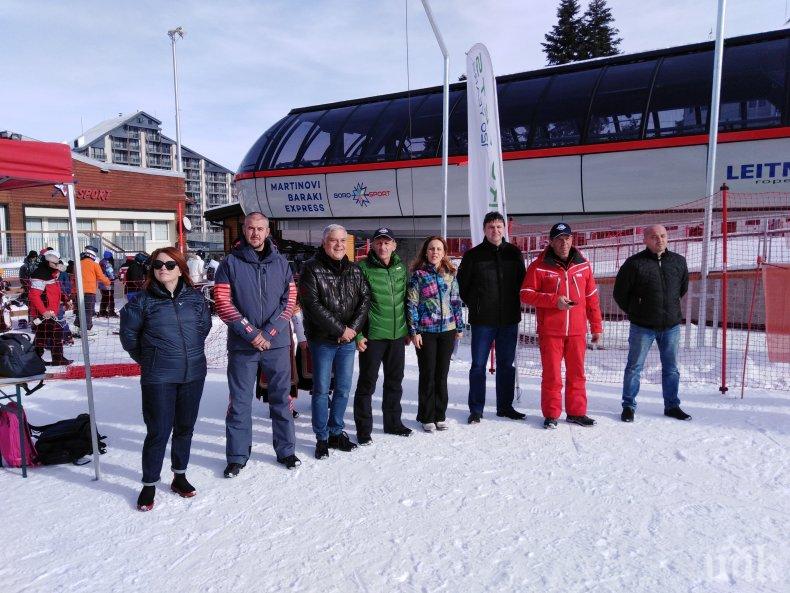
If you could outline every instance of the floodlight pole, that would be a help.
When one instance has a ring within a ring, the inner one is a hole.
[[[724,25],[726,6],[726,0],[718,0],[718,11],[714,57],[711,102],[709,122],[709,134],[707,158],[706,188],[708,201],[706,207],[702,245],[700,279],[700,299],[698,320],[697,347],[704,347],[707,321],[707,293],[710,250],[709,246],[712,234],[712,216],[714,201],[719,113],[724,39]]]
[[[182,162],[180,128],[180,115],[178,89],[177,64],[176,51],[176,38],[179,37],[183,39],[185,33],[180,26],[167,32],[171,40],[172,55],[173,75],[174,86],[175,106],[176,137],[177,153],[177,172],[183,172]]]
[[[449,142],[449,53],[436,23],[428,0],[422,0],[423,6],[435,36],[443,57],[444,71],[443,94],[443,102],[442,121],[443,125],[442,140],[442,166],[443,188],[443,203],[441,223],[441,236],[446,239],[447,235],[448,188],[448,164]]]

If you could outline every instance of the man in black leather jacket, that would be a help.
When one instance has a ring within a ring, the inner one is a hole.
[[[681,409],[678,396],[679,384],[679,373],[676,363],[676,358],[682,320],[681,299],[687,292],[688,284],[687,264],[684,257],[667,249],[668,238],[666,229],[660,225],[652,225],[644,229],[644,241],[646,249],[628,258],[618,272],[614,288],[614,298],[618,305],[628,316],[631,323],[629,335],[629,351],[624,377],[621,420],[625,422],[633,422],[642,368],[653,341],[657,341],[662,365],[662,388],[665,416],[688,421],[692,418]]]
[[[370,304],[369,288],[359,267],[346,256],[347,232],[342,226],[333,224],[324,229],[322,247],[312,259],[306,262],[299,281],[300,300],[303,311],[305,331],[313,361],[312,423],[317,440],[315,456],[319,460],[328,457],[328,448],[350,451],[357,447],[344,431],[344,415],[351,386],[356,348],[355,337],[365,324]],[[335,385],[330,405],[328,401],[331,376],[334,367]]]
[[[465,253],[457,273],[461,299],[468,306],[472,337],[472,362],[469,373],[469,424],[480,423],[485,403],[486,364],[492,343],[496,341],[496,415],[521,421],[526,415],[513,409],[516,370],[514,366],[515,353],[518,340],[518,326],[521,319],[520,289],[526,273],[523,257],[519,249],[505,240],[505,220],[499,212],[489,212],[484,219],[485,238],[482,242]]]

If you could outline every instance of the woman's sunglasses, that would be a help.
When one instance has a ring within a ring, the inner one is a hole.
[[[172,260],[167,262],[160,260],[155,260],[152,265],[153,269],[158,270],[162,269],[163,267],[170,271],[174,270],[178,263]]]

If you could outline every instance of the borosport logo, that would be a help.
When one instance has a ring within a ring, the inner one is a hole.
[[[370,205],[371,199],[376,198],[386,198],[390,196],[391,191],[386,189],[380,190],[368,190],[367,186],[361,182],[358,182],[354,187],[351,192],[337,192],[333,194],[333,199],[352,199],[359,207],[366,207]]]

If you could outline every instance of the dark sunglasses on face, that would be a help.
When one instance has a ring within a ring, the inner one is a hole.
[[[175,269],[178,263],[172,260],[165,262],[161,260],[157,260],[153,262],[152,267],[156,270],[161,270],[164,266],[167,270],[171,271]]]

